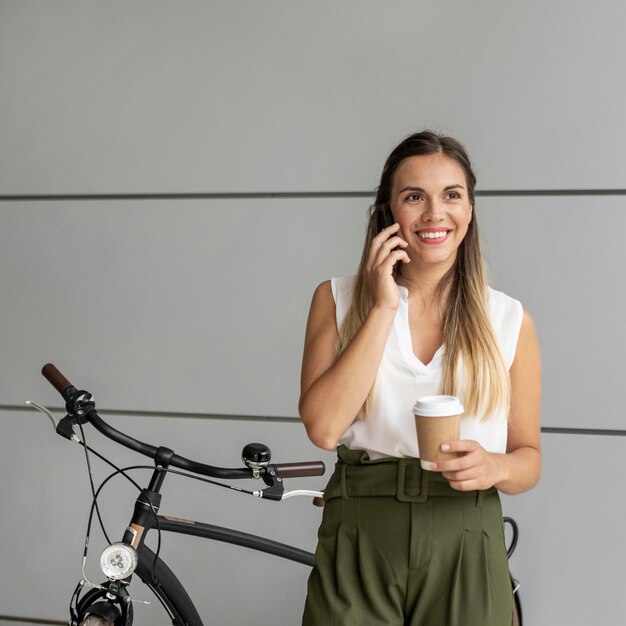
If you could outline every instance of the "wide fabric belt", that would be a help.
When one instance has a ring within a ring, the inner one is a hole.
[[[478,505],[484,496],[498,491],[494,488],[483,491],[457,491],[449,485],[448,480],[439,473],[423,470],[419,463],[419,459],[390,457],[372,461],[366,452],[359,450],[350,450],[342,445],[337,449],[338,459],[335,470],[324,492],[324,499],[377,496],[395,496],[399,501],[410,502],[424,502],[430,497],[475,497]]]

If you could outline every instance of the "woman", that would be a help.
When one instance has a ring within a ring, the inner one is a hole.
[[[540,355],[532,319],[519,302],[488,287],[482,260],[474,204],[475,177],[464,148],[454,139],[426,131],[410,136],[393,150],[384,166],[357,275],[324,281],[314,293],[307,327],[301,381],[300,413],[311,441],[326,450],[338,447],[338,465],[325,491],[325,509],[302,623],[308,625],[510,626],[513,608],[498,491],[513,495],[531,489],[539,480],[541,465],[540,430]],[[441,393],[460,396],[465,408],[460,440],[443,443],[442,450],[458,453],[456,458],[435,464],[431,471],[421,471],[412,408],[417,397]]]

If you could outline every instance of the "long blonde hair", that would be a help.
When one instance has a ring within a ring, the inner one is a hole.
[[[488,315],[487,277],[481,250],[475,209],[466,234],[458,249],[455,263],[442,279],[435,295],[441,301],[448,291],[443,307],[443,343],[445,347],[441,394],[459,395],[459,363],[462,358],[465,376],[465,394],[462,398],[466,415],[479,415],[484,421],[503,408],[508,412],[510,401],[510,378]],[[427,131],[410,135],[392,151],[384,166],[374,205],[370,209],[367,231],[361,260],[355,280],[351,304],[339,333],[338,355],[346,348],[363,324],[372,306],[372,298],[365,276],[365,268],[372,240],[379,232],[380,212],[388,210],[394,174],[401,162],[409,156],[443,154],[455,160],[464,169],[471,206],[475,205],[474,192],[476,181],[468,155],[462,145],[455,139]],[[372,394],[371,390],[356,419],[367,417]]]

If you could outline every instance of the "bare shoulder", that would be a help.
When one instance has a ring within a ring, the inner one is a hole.
[[[519,334],[515,356],[512,368],[519,366],[523,362],[526,366],[535,361],[538,366],[540,359],[539,344],[535,324],[533,319],[528,310],[524,308],[522,321]]]
[[[334,298],[332,293],[331,280],[326,280],[319,284],[315,290],[313,297],[313,303],[325,304],[328,305],[332,304],[334,309]]]
[[[508,452],[524,446],[529,446],[541,451],[540,435],[541,391],[541,360],[538,340],[533,319],[525,309],[523,317],[514,360],[510,370],[511,392],[511,401],[507,448]]]
[[[321,374],[331,367],[336,358],[338,333],[335,315],[336,309],[330,281],[325,281],[316,288],[312,299],[306,331],[301,374],[301,393],[304,394]]]
[[[331,281],[327,280],[319,284],[314,293],[311,304],[307,329],[307,336],[312,331],[316,331],[323,327],[331,325],[337,331],[335,318],[336,310],[334,297],[332,292]]]
[[[525,329],[527,331],[531,329],[534,331],[535,327],[534,321],[529,311],[525,308],[523,308],[522,330]]]

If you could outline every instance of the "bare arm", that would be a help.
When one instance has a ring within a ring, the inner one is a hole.
[[[404,250],[393,250],[397,246],[406,247],[406,242],[394,235],[399,227],[395,224],[380,233],[373,241],[368,264],[368,275],[374,303],[361,328],[340,356],[336,355],[338,334],[335,316],[335,305],[329,280],[318,286],[313,297],[306,332],[301,379],[301,392],[299,411],[309,437],[314,444],[325,449],[333,449],[343,434],[354,420],[374,383],[385,345],[399,302],[399,289],[393,278],[393,265],[400,260],[410,262]]]
[[[343,434],[353,421],[372,387],[395,312],[391,310],[372,310],[365,322],[346,350],[337,359],[336,352],[338,334],[335,319],[335,307],[329,281],[319,286],[314,295],[310,313],[305,342],[301,381],[302,392],[299,406],[300,414],[312,442],[325,449],[333,449]]]
[[[494,486],[506,494],[522,493],[533,488],[539,480],[541,472],[540,409],[541,399],[541,365],[539,348],[534,324],[529,314],[525,310],[516,350],[515,358],[510,370],[511,386],[511,402],[506,455],[486,452],[476,441],[450,442],[445,449],[465,453],[460,458],[437,464],[436,469],[444,474],[454,488],[461,490],[485,489]]]
[[[502,460],[502,477],[495,485],[499,490],[509,494],[521,493],[531,489],[540,481],[541,467],[540,411],[541,407],[541,363],[539,347],[534,324],[529,314],[525,310],[514,361],[510,371],[511,383],[511,406],[508,432],[507,453]]]

